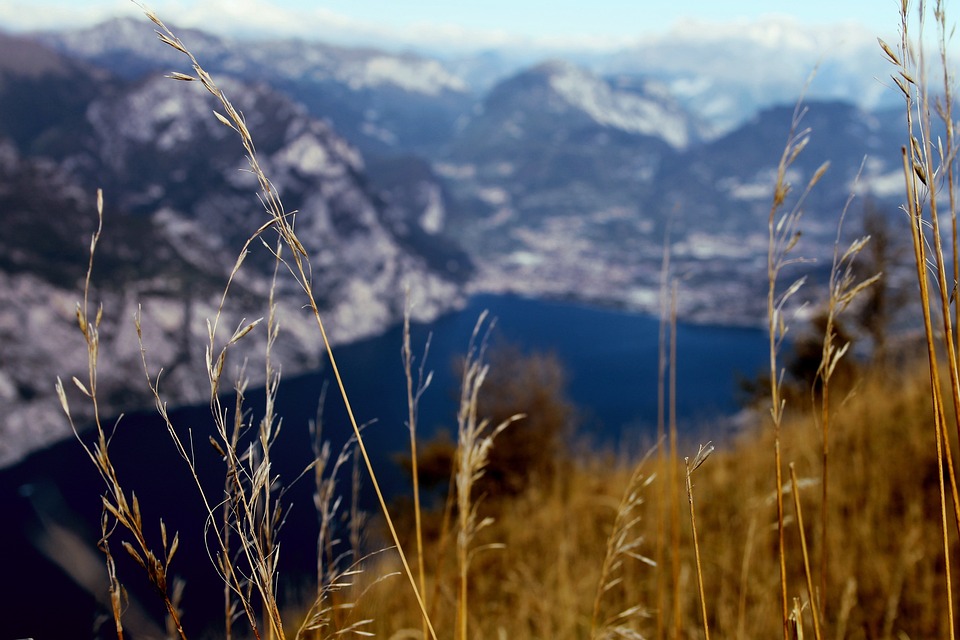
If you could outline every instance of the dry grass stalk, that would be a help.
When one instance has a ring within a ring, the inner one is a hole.
[[[336,596],[342,591],[353,589],[356,585],[357,578],[364,573],[358,561],[340,572],[330,572],[321,593],[311,604],[304,615],[295,635],[296,640],[309,637],[326,639],[352,635],[366,637],[374,635],[367,630],[374,621],[368,618],[349,619],[354,615],[357,601],[361,599],[365,593],[380,582],[398,575],[394,572],[383,573],[371,582],[357,597],[354,602],[345,602]]]
[[[605,554],[594,600],[591,621],[591,640],[621,639],[628,640],[640,640],[643,636],[628,624],[635,618],[649,615],[647,609],[639,603],[601,619],[602,602],[605,595],[623,582],[624,562],[630,558],[658,569],[656,561],[641,553],[640,549],[645,540],[639,525],[642,519],[640,509],[644,503],[644,493],[655,478],[655,474],[646,473],[645,468],[652,452],[648,452],[634,468],[617,510],[613,527],[607,541]],[[658,621],[658,629],[662,628]]]
[[[101,517],[101,537],[98,543],[98,547],[104,554],[108,577],[111,612],[118,640],[124,640],[124,630],[122,620],[124,606],[125,592],[117,577],[116,570],[116,564],[109,547],[109,539],[111,534],[110,521],[105,510]]]
[[[234,480],[237,475],[236,457],[227,455],[217,441],[211,437],[210,441],[220,453],[225,465],[224,498],[222,508],[221,529],[223,533],[223,542],[222,553],[218,560],[219,569],[227,578],[224,582],[224,612],[225,640],[231,640],[233,636],[233,625],[242,613],[239,609],[240,606],[231,587],[237,578],[234,571],[235,560],[232,549],[232,524],[233,515],[238,506]],[[238,447],[240,437],[245,428],[243,408],[246,380],[241,376],[235,385],[236,401],[234,409],[234,418],[229,436],[229,448],[235,451]]]
[[[678,283],[675,278],[671,287],[670,312],[670,364],[669,395],[669,471],[671,526],[671,574],[673,582],[673,603],[672,601],[674,638],[679,638],[682,626],[681,599],[681,506],[679,475],[679,444],[677,418],[677,314]]]
[[[944,70],[944,103],[936,100],[936,109],[943,120],[951,139],[945,142],[939,137],[935,146],[931,136],[932,121],[926,66],[922,42],[927,3],[921,1],[917,8],[920,16],[920,31],[915,51],[910,51],[908,16],[904,7],[901,15],[902,59],[892,58],[903,81],[898,82],[905,97],[908,131],[911,143],[909,153],[903,154],[908,166],[905,170],[908,194],[907,210],[913,227],[915,258],[923,258],[921,282],[921,295],[925,312],[929,313],[931,301],[929,280],[932,274],[938,293],[951,389],[957,431],[960,432],[960,364],[958,364],[954,322],[951,313],[951,298],[956,299],[957,280],[950,280],[946,274],[940,217],[940,190],[943,183],[948,184],[950,213],[955,225],[956,213],[953,192],[957,178],[954,167],[956,141],[953,137],[952,115],[944,105],[952,105],[953,86],[949,79],[949,63],[945,54],[946,28],[943,4],[938,1],[933,12],[939,28],[941,60]],[[949,432],[943,431],[948,474],[954,503],[956,521],[960,527],[960,506]],[[938,339],[932,332],[928,332],[928,347],[934,348]],[[953,233],[953,250],[954,264],[958,259],[957,237]],[[920,139],[915,136],[915,126],[920,128]],[[938,394],[943,395],[941,382]],[[925,204],[929,214],[924,217]],[[929,227],[929,236],[923,231]]]
[[[326,394],[326,385],[321,391],[316,420],[310,423],[311,438],[314,451],[314,505],[319,521],[317,544],[316,593],[298,636],[307,631],[319,632],[329,627],[334,629],[353,628],[353,624],[346,623],[339,614],[351,611],[353,604],[341,602],[339,594],[352,584],[352,580],[359,572],[361,561],[359,542],[354,540],[354,531],[350,532],[349,547],[344,551],[340,551],[343,541],[336,536],[335,529],[342,507],[342,497],[337,490],[337,480],[344,466],[354,459],[355,439],[351,437],[342,447],[334,460],[329,441],[322,440],[323,421],[322,410]],[[356,502],[359,491],[358,479],[354,479],[349,522],[351,526],[358,526],[363,520],[362,514],[357,512]]]
[[[159,522],[162,545],[161,553],[157,556],[147,541],[139,503],[135,494],[127,495],[109,454],[110,437],[102,423],[99,406],[97,375],[99,363],[100,327],[103,316],[103,307],[99,305],[94,318],[90,317],[89,298],[94,258],[102,230],[103,218],[103,192],[97,190],[97,205],[98,224],[90,243],[88,267],[84,283],[83,302],[77,305],[76,318],[87,347],[88,361],[88,375],[86,385],[74,376],[73,382],[83,395],[87,397],[93,407],[96,442],[90,447],[80,439],[78,428],[74,422],[62,381],[58,377],[56,389],[63,410],[75,435],[104,481],[106,493],[102,498],[105,519],[111,517],[130,534],[134,542],[125,541],[121,543],[124,549],[145,572],[149,580],[161,597],[174,630],[182,640],[186,639],[180,620],[180,612],[168,579],[170,566],[180,543],[176,533],[170,540],[163,521]],[[108,543],[115,530],[103,521],[100,549],[105,553],[110,581],[112,609],[118,632],[122,632],[121,611],[117,603],[121,593]]]
[[[878,273],[858,281],[853,268],[855,259],[871,239],[867,236],[853,240],[841,255],[840,250],[843,224],[853,198],[852,194],[845,204],[839,220],[829,281],[829,291],[826,314],[826,323],[822,345],[821,358],[816,377],[820,381],[819,396],[822,445],[821,460],[820,585],[819,611],[815,606],[813,614],[814,620],[819,618],[826,619],[826,607],[830,597],[828,576],[829,553],[826,541],[828,529],[829,511],[829,443],[831,418],[830,383],[837,366],[849,349],[850,343],[837,344],[837,334],[836,327],[839,317],[862,292],[880,279],[883,274]],[[815,384],[810,393],[816,396]]]
[[[668,362],[667,342],[668,326],[668,311],[667,296],[670,267],[669,225],[664,240],[660,282],[660,309],[658,343],[657,396],[657,468],[662,471],[667,468],[669,451],[666,446],[666,378]],[[667,597],[666,593],[668,584],[664,570],[665,562],[667,509],[673,506],[669,499],[673,491],[673,484],[661,482],[657,491],[659,513],[657,519],[657,528],[655,554],[657,586],[656,609],[658,613],[656,634],[657,640],[663,640],[666,630],[664,626]]]
[[[793,114],[787,141],[778,164],[777,175],[768,222],[768,284],[767,311],[769,342],[769,378],[771,397],[771,414],[775,435],[774,442],[778,527],[778,549],[781,584],[780,591],[784,639],[788,636],[788,609],[786,571],[783,494],[783,470],[780,435],[785,407],[781,392],[783,372],[777,361],[779,352],[788,330],[788,325],[784,316],[787,304],[805,282],[805,278],[796,279],[783,293],[778,293],[778,282],[782,269],[804,260],[790,257],[800,238],[799,223],[803,213],[802,206],[806,197],[828,168],[829,163],[822,164],[809,179],[804,190],[790,208],[786,208],[786,201],[792,187],[787,178],[788,170],[809,142],[810,129],[799,129],[804,111],[799,100]]]
[[[417,555],[417,571],[420,590],[423,595],[425,606],[430,607],[426,597],[426,575],[424,553],[422,515],[417,452],[417,424],[419,401],[429,386],[432,379],[432,372],[426,373],[424,369],[432,337],[428,335],[419,369],[416,383],[414,382],[413,369],[414,358],[410,340],[410,319],[412,310],[410,304],[408,287],[404,315],[402,357],[406,382],[408,417],[408,429],[410,437],[412,489],[414,502],[415,532]],[[428,632],[425,622],[423,632],[425,638]]]
[[[903,539],[901,560],[896,569],[893,581],[893,586],[888,597],[884,617],[882,638],[894,638],[894,629],[900,610],[900,604],[907,575],[922,558],[921,532],[919,526],[915,525],[907,531]],[[916,522],[922,518],[916,505],[912,505],[910,510],[914,513]]]
[[[457,462],[455,476],[458,517],[457,554],[459,573],[459,589],[457,615],[458,621],[457,627],[460,640],[468,640],[468,584],[470,565],[476,552],[496,547],[492,544],[475,549],[471,545],[478,532],[494,522],[490,517],[480,518],[478,511],[479,503],[473,500],[473,486],[483,475],[495,437],[515,421],[523,418],[523,414],[517,414],[490,428],[489,420],[478,418],[479,393],[489,370],[489,365],[483,363],[490,327],[480,336],[488,312],[482,312],[473,330],[464,364],[458,415],[458,437]]]
[[[847,636],[847,629],[851,614],[856,605],[857,588],[857,584],[856,580],[848,577],[840,603],[840,611],[836,627],[836,632],[835,636],[836,640],[844,640]]]
[[[691,528],[697,575],[703,628],[706,640],[710,638],[708,616],[705,591],[696,523],[693,491],[691,477],[693,472],[697,470],[704,463],[715,449],[708,441],[707,445],[701,445],[692,463],[688,458],[684,457],[685,467],[685,481],[690,513]]]
[[[677,422],[676,418],[677,366],[677,314],[678,280],[671,277],[669,231],[669,223],[664,244],[660,283],[661,308],[658,341],[658,359],[657,468],[666,475],[666,482],[659,484],[658,498],[660,511],[657,528],[655,561],[657,569],[657,638],[666,636],[667,610],[672,623],[672,638],[680,637],[682,625],[681,598],[681,524]],[[669,582],[664,559],[669,549],[670,559]],[[670,595],[669,608],[667,598],[668,586]],[[667,544],[667,534],[669,534],[669,548]]]
[[[943,470],[945,461],[953,500],[955,524],[960,528],[960,509],[950,439],[946,426],[943,385],[937,353],[938,337],[933,328],[928,261],[932,259],[934,284],[938,290],[950,384],[957,429],[960,433],[960,378],[949,296],[956,286],[956,278],[951,282],[946,275],[938,199],[939,182],[945,179],[950,186],[950,205],[955,219],[953,155],[954,140],[947,142],[948,154],[944,155],[941,144],[936,145],[939,153],[935,154],[931,134],[931,114],[926,67],[922,42],[927,6],[922,0],[917,8],[919,15],[919,30],[916,49],[910,41],[911,30],[907,2],[902,2],[900,11],[901,31],[900,55],[895,54],[881,39],[881,47],[899,72],[892,77],[904,96],[910,149],[902,148],[902,157],[907,196],[906,211],[910,219],[916,269],[919,285],[926,340],[932,401],[934,409],[937,455],[940,465],[939,482],[946,592],[950,633],[953,638],[955,628],[946,489]],[[942,3],[936,2],[935,12],[940,28],[942,62],[946,71],[948,63],[945,54],[945,22]],[[950,78],[945,74],[946,105],[952,104]],[[915,136],[915,124],[920,127],[920,139]],[[954,238],[953,253],[956,262],[957,242]],[[953,115],[944,110],[943,114],[949,121]],[[928,224],[932,238],[928,239],[925,228]],[[952,124],[947,128],[952,137]],[[925,204],[929,217],[924,216]],[[920,123],[915,123],[914,111]]]
[[[751,518],[744,544],[744,549],[740,575],[739,596],[737,614],[737,632],[736,637],[740,640],[746,639],[746,622],[747,594],[750,575],[750,566],[756,536],[757,524],[757,517],[756,513]]]
[[[788,622],[789,630],[789,637],[793,640],[803,640],[804,635],[803,616],[803,609],[798,598],[794,598],[793,607],[790,614]]]
[[[802,510],[795,467],[794,463],[789,464],[791,483],[791,490],[793,494],[800,540],[809,600],[811,607],[811,614],[813,621],[815,640],[821,640],[820,613],[817,604],[816,591],[814,590],[808,550],[803,521]]]
[[[255,232],[248,243],[270,228],[274,229],[282,242],[290,250],[290,258],[281,258],[279,251],[275,254],[299,284],[307,300],[307,306],[315,319],[356,439],[358,448],[363,458],[387,525],[422,615],[432,638],[436,637],[415,578],[407,560],[385,501],[346,391],[313,291],[309,256],[294,230],[289,213],[285,210],[278,194],[259,163],[253,140],[244,119],[193,55],[155,13],[141,6],[149,19],[158,27],[157,34],[160,40],[188,57],[194,74],[175,74],[172,79],[184,81],[199,81],[217,100],[225,113],[214,112],[215,117],[223,124],[237,133],[245,150],[252,174],[256,176],[260,187],[260,197],[269,219]],[[211,371],[212,395],[215,391],[213,381],[219,379],[224,363],[224,352],[213,362],[212,351],[208,351],[208,367]],[[254,327],[255,322],[237,331],[227,344],[232,345]],[[214,321],[209,330],[212,345],[217,325]],[[279,631],[279,611],[274,616],[274,632]],[[238,262],[236,270],[243,258],[245,251]]]
[[[221,407],[218,392],[211,403],[217,437],[209,439],[224,460],[226,475],[225,497],[220,502],[224,510],[222,527],[212,527],[216,505],[209,497],[199,480],[191,432],[187,444],[182,441],[168,415],[159,390],[159,375],[156,381],[151,380],[143,344],[141,320],[137,318],[136,324],[149,387],[155,398],[158,410],[178,451],[190,470],[208,513],[206,532],[217,543],[210,553],[225,583],[237,600],[225,600],[227,633],[230,633],[236,606],[242,609],[255,636],[261,635],[255,608],[259,600],[266,636],[270,638],[283,638],[283,623],[276,590],[277,534],[282,523],[281,494],[273,495],[279,480],[272,474],[271,449],[279,432],[272,409],[279,383],[279,374],[271,365],[270,352],[278,330],[275,315],[275,306],[271,304],[268,323],[266,408],[257,428],[254,442],[244,445],[239,438],[253,427],[245,420],[242,406],[246,381],[242,374],[236,386],[237,398],[234,420],[229,422],[227,411]],[[212,389],[219,389],[223,366],[212,366],[208,357],[208,374]],[[222,349],[219,360],[225,360],[226,352],[250,332],[241,327]],[[236,552],[230,545],[235,538],[237,545]],[[215,334],[212,330],[210,336],[212,346]]]
[[[211,408],[216,436],[209,439],[224,461],[226,474],[224,497],[219,504],[210,499],[199,479],[195,457],[192,431],[185,443],[177,432],[168,414],[159,389],[160,377],[151,378],[143,341],[142,321],[138,313],[135,322],[147,384],[154,397],[157,409],[179,454],[188,466],[207,512],[205,532],[216,544],[208,551],[229,593],[225,597],[225,634],[231,638],[233,624],[241,608],[255,637],[284,638],[283,622],[277,594],[276,566],[279,550],[275,539],[283,522],[279,479],[272,474],[271,451],[279,432],[279,422],[273,410],[280,379],[279,371],[272,364],[272,348],[279,332],[273,296],[276,284],[276,270],[270,293],[265,364],[266,386],[265,409],[252,442],[243,446],[240,438],[253,427],[246,421],[243,403],[246,381],[242,371],[235,388],[237,396],[233,422],[229,420],[227,410],[222,406],[219,394],[227,353],[255,328],[261,321],[240,325],[220,351],[215,361],[212,355],[216,348],[216,328],[221,318],[227,291],[223,293],[215,321],[208,323],[207,372],[211,390]],[[222,507],[221,527],[213,527],[217,507]],[[257,602],[260,606],[265,629],[261,630],[256,611]],[[242,253],[230,278],[231,282],[242,262]],[[238,545],[236,551],[231,547],[234,539]],[[274,252],[280,264],[279,248]]]

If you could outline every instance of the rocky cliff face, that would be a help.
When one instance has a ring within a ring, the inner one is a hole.
[[[40,122],[28,111],[18,115],[36,131],[29,139],[0,141],[0,204],[5,230],[0,236],[0,396],[4,408],[0,426],[0,465],[70,433],[54,393],[55,377],[87,379],[86,351],[76,324],[76,305],[81,297],[90,237],[96,227],[95,191],[102,187],[106,202],[103,231],[94,264],[91,306],[104,305],[99,368],[101,415],[150,406],[133,316],[141,309],[144,347],[151,377],[162,371],[160,390],[171,404],[202,402],[209,397],[204,351],[208,338],[207,320],[216,318],[231,271],[245,243],[267,219],[238,138],[213,117],[211,97],[198,85],[150,76],[131,83],[91,76],[78,79],[76,69],[69,77],[99,86],[68,128],[55,118]],[[259,160],[294,218],[296,231],[312,259],[312,282],[330,338],[337,344],[378,333],[401,318],[408,286],[417,318],[428,319],[463,302],[460,289],[468,261],[438,263],[426,243],[409,243],[413,227],[422,236],[435,235],[440,199],[388,203],[368,185],[362,156],[326,124],[309,116],[305,109],[263,85],[248,85],[226,78],[218,81],[244,115],[256,142]],[[219,349],[238,325],[269,316],[272,287],[281,332],[270,355],[287,376],[323,365],[321,337],[300,287],[266,247],[276,246],[277,236],[269,228],[253,241],[224,302],[214,349]],[[239,378],[241,366],[252,384],[263,383],[266,357],[266,321],[235,347],[228,361],[228,379]],[[0,83],[0,105],[31,98],[26,83]],[[71,403],[81,423],[91,414],[78,396]],[[14,118],[1,118],[9,128],[18,128]],[[58,81],[48,74],[42,83]]]

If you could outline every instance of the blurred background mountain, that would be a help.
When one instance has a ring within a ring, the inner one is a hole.
[[[814,279],[828,270],[839,213],[851,192],[867,195],[880,211],[896,212],[901,184],[897,159],[904,132],[894,93],[875,78],[888,74],[874,39],[868,32],[815,30],[770,18],[749,28],[705,31],[702,24],[686,23],[640,46],[611,53],[554,53],[548,60],[515,50],[439,54],[326,44],[300,39],[229,39],[193,29],[177,32],[243,112],[265,165],[313,258],[315,288],[335,343],[378,335],[400,320],[408,284],[420,321],[463,306],[472,294],[505,292],[656,312],[663,244],[668,227],[675,271],[685,279],[680,318],[703,323],[754,326],[764,309],[768,214],[775,170],[798,96],[814,66],[819,70],[807,92],[804,125],[813,128],[812,141],[788,177],[800,185],[827,159],[833,165],[809,200],[802,254],[815,260]],[[0,35],[0,334],[0,399],[4,405],[0,465],[68,434],[53,392],[53,380],[87,370],[73,324],[95,223],[95,191],[103,187],[107,204],[104,236],[94,272],[96,293],[115,321],[104,329],[103,357],[113,363],[100,382],[107,411],[146,406],[139,349],[129,317],[142,304],[150,365],[164,369],[170,400],[184,404],[204,400],[203,320],[214,312],[227,277],[246,238],[266,219],[238,140],[209,114],[213,105],[201,86],[164,79],[170,71],[189,71],[181,54],[157,41],[148,22],[120,17],[90,28]],[[290,375],[320,366],[319,335],[281,277],[284,332],[276,351]],[[254,313],[264,316],[274,265],[269,251],[255,242],[225,313],[229,326]],[[262,371],[254,354],[247,370]],[[846,43],[826,51],[824,42]]]

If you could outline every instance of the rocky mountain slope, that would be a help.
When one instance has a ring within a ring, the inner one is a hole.
[[[96,226],[95,190],[103,187],[106,203],[104,229],[93,275],[92,303],[102,301],[104,312],[100,381],[104,413],[147,406],[144,375],[132,317],[142,307],[144,344],[152,375],[163,369],[162,388],[171,404],[203,401],[209,393],[203,361],[207,318],[214,318],[231,270],[246,240],[267,220],[238,139],[211,115],[212,99],[197,83],[178,83],[153,74],[134,81],[84,71],[48,51],[50,70],[6,69],[0,81],[0,120],[7,131],[34,132],[0,142],[0,204],[5,230],[0,241],[0,395],[3,401],[0,465],[69,432],[52,389],[56,376],[86,378],[86,357],[74,315],[80,297],[90,236]],[[443,217],[444,200],[434,198],[418,209],[415,198],[394,198],[369,186],[362,156],[327,124],[310,116],[303,107],[268,87],[224,78],[219,82],[245,117],[258,145],[258,157],[291,211],[296,211],[296,229],[313,262],[313,284],[330,337],[339,343],[378,333],[401,317],[407,285],[418,317],[429,318],[462,302],[461,284],[471,271],[469,260],[438,235],[434,219]],[[226,300],[217,349],[240,322],[268,316],[271,284],[277,271],[275,296],[282,329],[272,353],[288,375],[322,366],[320,334],[312,317],[303,310],[303,292],[260,242],[255,240]],[[253,331],[229,363],[230,376],[244,363],[252,384],[263,380],[266,326]],[[7,107],[37,101],[36,86],[73,97],[55,105],[56,114]],[[269,229],[260,237],[268,246],[277,243]],[[85,93],[73,93],[72,84],[91,86]],[[74,404],[81,420],[86,416],[79,401]]]

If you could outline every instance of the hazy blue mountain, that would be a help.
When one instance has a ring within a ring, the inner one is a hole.
[[[225,75],[247,82],[266,83],[302,103],[313,116],[329,120],[339,133],[364,152],[391,153],[434,149],[450,135],[456,120],[474,101],[468,84],[434,59],[408,53],[390,53],[371,48],[348,48],[301,40],[251,41],[222,39],[197,30],[177,30],[182,40],[214,76]],[[148,22],[120,18],[83,30],[41,34],[42,40],[60,51],[129,78],[138,78],[147,73],[184,69],[186,60],[179,52],[156,41]]]
[[[301,39],[281,40],[226,39],[193,30],[182,30],[183,39],[211,70],[270,83],[304,102],[314,115],[331,119],[338,130],[363,151],[433,153],[472,105],[498,83],[545,59],[562,59],[599,76],[658,81],[700,124],[703,134],[716,137],[733,130],[763,108],[793,102],[804,89],[809,99],[847,101],[869,111],[899,105],[899,97],[885,80],[893,70],[877,46],[876,34],[856,25],[805,25],[786,17],[769,16],[758,22],[725,24],[685,21],[665,32],[643,36],[634,46],[610,53],[512,46],[468,52],[445,52],[424,42],[399,47],[388,41],[368,48],[335,46]],[[149,70],[177,68],[183,63],[176,51],[159,51],[143,22],[126,19],[72,32],[42,34],[42,38],[62,51],[134,78]]]
[[[721,24],[689,19],[662,33],[648,35],[633,46],[617,52],[594,55],[582,62],[596,73],[636,75],[660,80],[666,84],[672,95],[711,126],[714,135],[722,135],[742,124],[762,109],[784,103],[793,104],[802,91],[810,99],[847,101],[869,111],[900,104],[900,97],[887,79],[895,71],[880,51],[876,36],[883,36],[890,43],[896,43],[896,33],[878,34],[856,24],[831,24],[807,25],[787,16],[768,16],[756,21]],[[891,25],[895,24],[895,11],[891,11]]]
[[[779,162],[794,116],[794,105],[767,107],[720,138],[704,137],[700,122],[659,82],[601,78],[581,68],[554,61],[523,71],[495,86],[452,143],[450,153],[437,166],[460,205],[452,210],[450,229],[472,251],[480,268],[474,288],[612,302],[655,311],[663,242],[669,227],[674,263],[687,288],[681,304],[682,314],[708,322],[748,322],[763,315],[768,216]],[[895,216],[900,191],[899,146],[903,137],[903,118],[890,111],[872,113],[847,102],[811,101],[802,108],[796,134],[810,129],[810,143],[786,175],[797,195],[824,162],[832,166],[806,200],[807,219],[800,251],[822,271],[830,264],[838,219],[851,193],[868,194]]]

